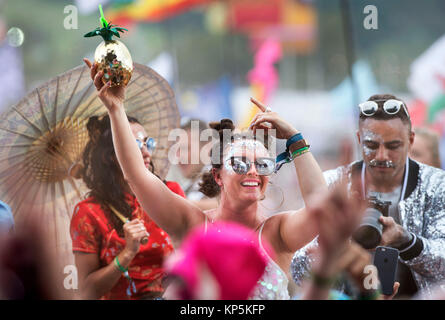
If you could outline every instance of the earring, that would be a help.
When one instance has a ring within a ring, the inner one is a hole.
[[[270,203],[273,204],[277,202],[279,206],[271,207],[264,205],[264,202],[259,203],[267,210],[270,211],[276,211],[280,208],[281,208],[284,202],[284,195],[283,191],[280,187],[269,181],[269,185],[266,191],[261,200],[264,200],[266,197],[266,193],[268,194],[267,197],[268,198]],[[281,199],[278,202],[277,199]]]

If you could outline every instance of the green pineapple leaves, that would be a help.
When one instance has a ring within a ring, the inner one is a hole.
[[[113,25],[106,20],[103,13],[102,7],[103,6],[99,5],[100,14],[101,14],[100,20],[101,26],[92,31],[85,34],[84,37],[102,36],[105,42],[106,41],[111,41],[113,36],[120,38],[120,33],[124,33],[122,32],[127,31],[129,30],[127,29]]]
[[[128,31],[128,29],[123,28],[110,24],[109,23],[106,27],[98,28],[97,28],[93,31],[89,32],[84,35],[84,37],[89,37],[98,36],[98,35],[102,36],[105,41],[111,41],[113,36],[120,38],[120,34],[119,32],[123,33],[124,31]]]

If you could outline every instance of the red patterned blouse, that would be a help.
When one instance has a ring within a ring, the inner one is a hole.
[[[165,257],[173,251],[172,243],[167,233],[157,226],[144,211],[135,197],[128,195],[128,200],[133,209],[131,220],[137,218],[143,220],[147,231],[149,234],[148,241],[145,245],[141,245],[138,253],[132,261],[129,267],[128,272],[136,288],[136,293],[127,294],[130,283],[123,275],[111,290],[100,299],[137,299],[150,292],[164,292],[161,283],[162,279],[165,275],[162,265]],[[102,267],[109,265],[125,246],[125,240],[119,236],[98,203],[94,202],[94,198],[90,197],[76,205],[70,227],[72,242],[73,252],[97,253]],[[184,197],[184,193],[178,183],[168,181],[166,185],[174,192]]]

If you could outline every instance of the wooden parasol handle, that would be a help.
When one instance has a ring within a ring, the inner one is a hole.
[[[128,222],[129,220],[126,218],[113,207],[114,206],[109,205],[110,208],[113,212],[124,224]],[[140,241],[141,244],[143,245],[147,244],[148,240],[148,237],[146,236],[144,236]]]

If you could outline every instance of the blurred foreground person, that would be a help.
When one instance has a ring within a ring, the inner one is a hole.
[[[306,281],[301,298],[307,300],[317,299],[346,300],[357,298],[361,300],[380,299],[392,299],[397,292],[400,285],[397,281],[394,285],[394,293],[390,296],[381,295],[378,289],[367,288],[365,278],[368,274],[365,269],[372,264],[372,257],[366,250],[352,240],[351,237],[361,221],[365,207],[365,202],[358,197],[348,197],[345,185],[340,185],[332,190],[329,194],[321,194],[317,196],[317,201],[313,201],[308,209],[316,218],[319,232],[318,241],[319,247],[311,247],[314,258],[310,279]],[[332,290],[332,286],[344,276],[347,276],[354,284],[358,290],[358,297],[349,297],[336,290]]]
[[[413,144],[412,144],[409,156],[414,160],[436,168],[441,168],[440,154],[439,149],[439,135],[430,129],[422,127],[414,128],[415,135]]]
[[[62,274],[56,271],[61,270],[57,263],[57,257],[52,255],[49,249],[52,244],[45,239],[45,231],[32,226],[39,225],[36,223],[30,223],[29,226],[13,233],[0,233],[0,300],[30,299],[35,300],[58,299],[68,299],[71,293],[63,287],[64,280]]]
[[[164,259],[174,250],[169,237],[147,214],[135,197],[118,164],[113,146],[111,129],[109,116],[101,118],[91,116],[87,125],[90,139],[83,153],[83,179],[91,191],[88,198],[75,206],[70,229],[75,260],[79,275],[81,299],[152,299],[162,296],[164,289],[161,284],[164,273],[162,266]],[[139,158],[147,172],[154,172],[151,156],[155,142],[148,137],[142,125],[134,118],[129,117],[132,139],[137,144],[138,152],[132,156]],[[181,197],[185,196],[176,182],[163,182],[154,174],[155,179],[164,185],[169,192],[173,191]],[[140,244],[143,238],[147,238],[147,243]]]
[[[149,213],[151,218],[175,240],[182,242],[186,235],[195,227],[202,224],[207,225],[220,221],[231,221],[239,223],[258,233],[259,239],[265,239],[276,253],[275,258],[268,257],[268,267],[257,284],[258,290],[254,290],[253,299],[289,299],[287,272],[282,270],[288,270],[293,253],[314,238],[317,232],[314,220],[304,208],[297,211],[285,212],[266,218],[260,212],[259,203],[264,196],[269,180],[269,176],[276,170],[276,162],[262,141],[235,133],[233,121],[226,119],[211,125],[219,134],[219,140],[214,146],[211,153],[212,169],[203,176],[200,190],[209,197],[220,197],[219,206],[215,209],[204,212],[190,201],[173,194],[155,176],[145,169],[142,160],[136,156],[138,149],[133,137],[123,104],[125,93],[125,87],[110,87],[110,82],[104,85],[102,81],[103,73],[97,71],[95,66],[86,61],[91,68],[91,76],[98,91],[98,95],[106,107],[110,116],[113,132],[113,139],[118,159],[124,173],[142,205]],[[277,139],[287,139],[287,160],[294,163],[303,197],[307,202],[312,193],[327,191],[326,183],[317,162],[309,151],[309,147],[299,132],[275,113],[261,106],[261,110],[253,120],[251,126],[253,130],[270,128],[275,129]]]
[[[264,272],[268,261],[267,256],[274,256],[270,249],[266,253],[257,234],[242,225],[230,222],[217,222],[207,228],[201,226],[191,232],[184,241],[179,250],[166,261],[167,280],[169,285],[163,298],[170,300],[176,299],[183,300],[246,300],[251,294]]]
[[[372,209],[360,226],[360,230],[367,230],[367,233],[356,234],[360,237],[360,244],[367,249],[373,249],[379,245],[399,249],[400,256],[396,281],[400,282],[400,294],[410,298],[419,289],[426,291],[445,279],[445,171],[408,159],[408,151],[414,140],[414,134],[411,130],[411,122],[406,105],[399,99],[391,95],[375,95],[360,105],[359,131],[357,135],[362,151],[363,160],[352,163],[350,165],[325,172],[326,180],[331,187],[345,179],[351,191],[359,190],[363,198],[367,200]],[[292,265],[293,278],[298,284],[309,268],[311,260],[304,248],[295,253]]]
[[[211,225],[198,227],[187,236],[179,250],[166,261],[167,281],[169,285],[164,295],[164,299],[197,300],[244,300],[251,296],[255,296],[256,284],[264,272],[268,262],[268,256],[273,258],[274,254],[266,243],[254,232],[238,224],[225,222],[216,222]],[[302,299],[318,300],[327,299],[351,299],[330,290],[331,285],[341,271],[346,271],[359,286],[361,299],[373,299],[392,298],[381,296],[378,290],[364,288],[365,267],[371,264],[371,256],[357,244],[349,241],[353,232],[358,225],[364,208],[360,201],[348,199],[345,188],[338,188],[329,194],[319,195],[308,210],[316,218],[320,234],[319,239],[320,245],[312,275],[302,294]],[[395,293],[399,285],[395,284]]]

